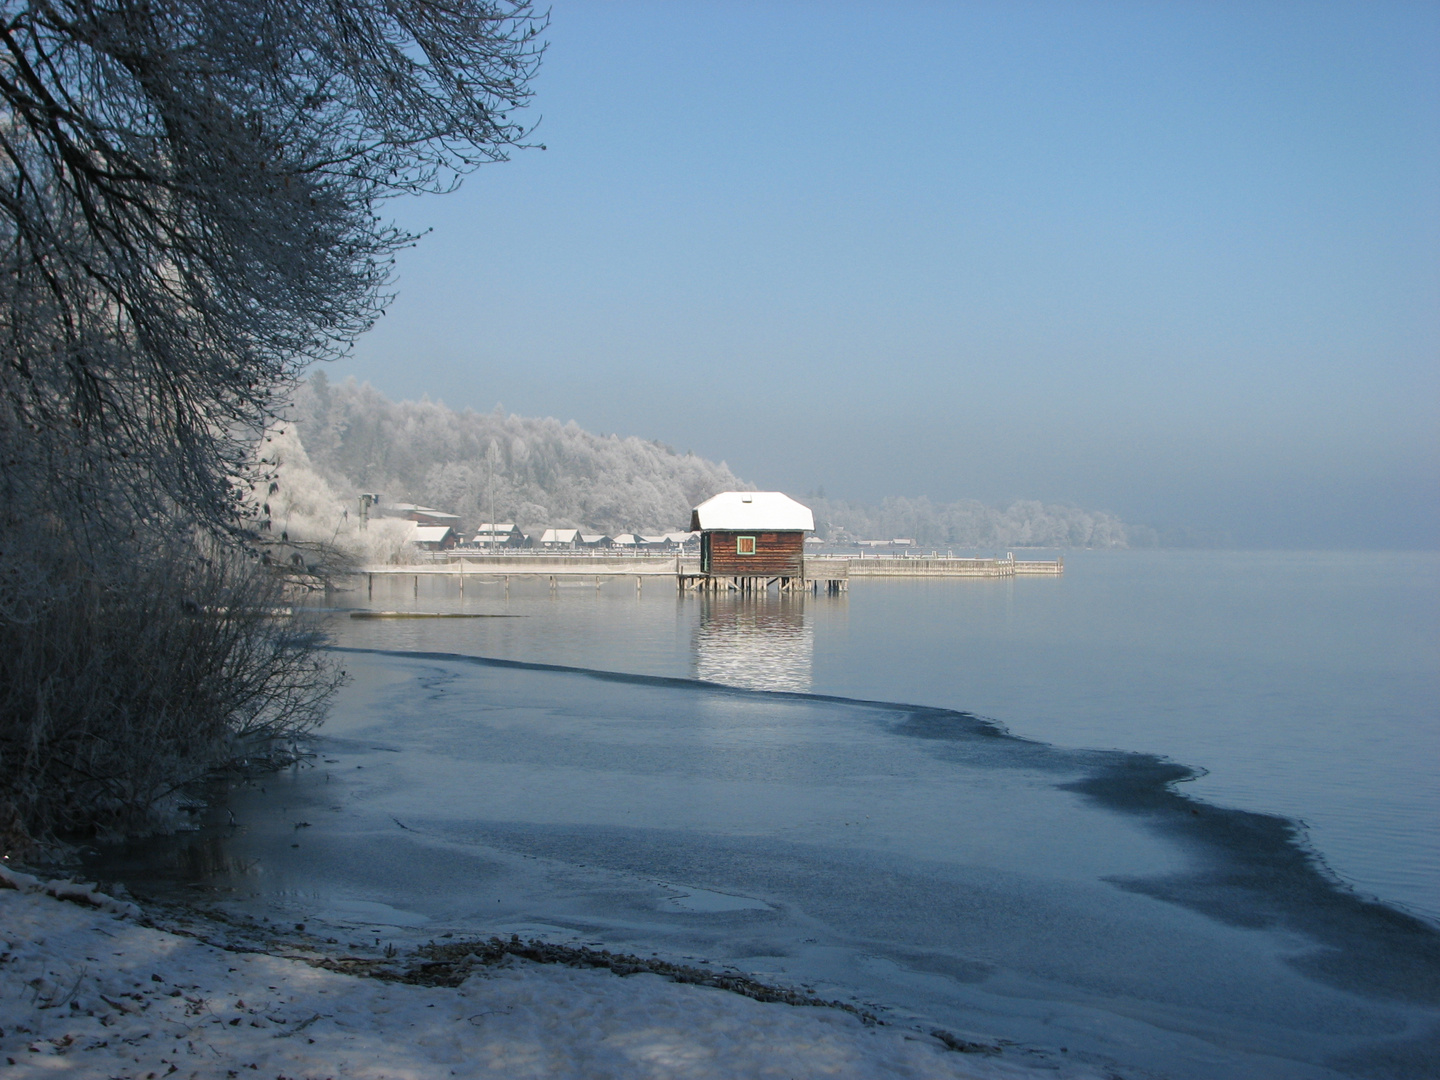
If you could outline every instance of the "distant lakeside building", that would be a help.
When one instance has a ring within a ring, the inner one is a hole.
[[[471,541],[472,545],[483,547],[519,547],[525,544],[525,536],[516,523],[507,522],[503,523],[482,523],[478,526]]]
[[[405,502],[386,503],[379,493],[361,493],[358,498],[361,528],[369,518],[399,519],[412,522],[418,527],[409,539],[421,550],[449,550],[458,546],[470,549],[531,548],[584,551],[608,550],[664,552],[696,549],[699,544],[699,532],[675,531],[651,534],[623,533],[614,535],[572,527],[537,527],[526,533],[517,522],[483,522],[475,527],[468,541],[463,538],[460,515],[436,508]]]
[[[444,525],[458,530],[461,519],[458,515],[437,509],[409,503],[375,505],[370,511],[371,516],[387,518],[400,518],[426,525]]]
[[[540,536],[536,546],[547,549],[574,549],[580,546],[581,531],[577,528],[546,528]]]
[[[412,532],[408,539],[417,549],[425,551],[440,551],[454,549],[459,543],[459,536],[450,525],[424,524],[416,522],[412,526]]]

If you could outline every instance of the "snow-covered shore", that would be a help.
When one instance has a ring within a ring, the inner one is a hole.
[[[498,965],[477,965],[455,986],[416,985],[329,970],[323,946],[276,956],[190,927],[149,925],[137,907],[73,886],[54,885],[0,868],[0,1069],[7,1077],[234,1078],[428,1078],[432,1077],[661,1078],[988,1078],[1034,1076],[1034,1071],[998,1058],[957,1053],[921,1032],[865,1024],[847,1011],[758,1001],[719,989],[681,984],[649,972],[620,977],[610,971],[510,959]]]

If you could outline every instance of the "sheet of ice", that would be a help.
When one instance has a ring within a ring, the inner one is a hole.
[[[316,969],[302,960],[228,951],[45,895],[0,889],[0,1070],[7,1078],[100,1077],[233,1078],[239,1076],[414,1080],[451,1077],[555,1080],[804,1077],[998,1080],[1039,1075],[1002,1061],[951,1053],[935,1040],[897,1029],[865,1026],[844,1011],[761,1003],[714,989],[672,983],[650,974],[621,978],[607,972],[520,963],[472,977],[455,990],[389,983]],[[1065,1071],[1075,1077],[1098,1075],[1077,1066]]]
[[[685,886],[661,885],[675,891],[666,897],[666,902],[678,910],[699,913],[715,913],[751,910],[766,911],[773,910],[769,904],[759,899]]]
[[[316,917],[338,925],[401,927],[422,927],[430,921],[428,917],[417,912],[400,910],[387,904],[371,901],[347,899],[332,899],[316,912]]]
[[[858,579],[840,596],[688,594],[678,601],[669,583],[573,583],[517,578],[485,584],[438,574],[413,580],[399,575],[375,579],[373,607],[524,616],[516,619],[332,620],[343,645],[454,652],[644,674],[690,676],[755,688],[796,690],[971,710],[998,718],[1020,734],[1063,745],[1155,752],[1208,771],[1190,787],[1210,803],[1301,819],[1329,865],[1364,894],[1403,905],[1440,925],[1440,788],[1433,776],[1440,749],[1440,552],[1384,553],[1152,550],[1066,552],[1067,572],[1060,577],[1008,579]],[[331,603],[366,603],[364,589],[330,596]]]
[[[332,720],[315,769],[269,779],[231,803],[238,825],[220,819],[201,832],[112,857],[105,871],[141,887],[202,884],[227,905],[309,922],[346,902],[380,903],[430,920],[417,931],[391,926],[385,936],[401,943],[450,932],[517,932],[719,965],[884,1009],[887,1017],[1014,1041],[1058,1061],[1060,1052],[1134,1073],[1181,1077],[1427,1077],[1440,1057],[1440,940],[1431,926],[1337,889],[1308,857],[1288,821],[1190,802],[1172,788],[1188,771],[1146,755],[1064,750],[1012,738],[977,717],[941,710],[428,655],[348,654],[355,680]]]

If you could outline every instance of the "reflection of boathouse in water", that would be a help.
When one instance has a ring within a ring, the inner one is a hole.
[[[702,591],[700,616],[695,633],[695,674],[700,679],[744,688],[804,692],[812,688],[815,630],[805,614],[799,590],[820,584],[808,578],[804,547],[806,534],[815,530],[811,510],[780,492],[722,492],[693,508],[690,530],[701,533],[700,574],[680,574],[680,586]],[[830,579],[833,572],[825,574],[826,593],[839,593],[842,582]],[[779,597],[766,597],[771,585],[779,586]]]
[[[736,593],[707,593],[700,598],[700,617],[695,630],[694,649],[695,677],[702,680],[751,689],[808,692],[812,687],[814,650],[814,626],[806,617],[801,598],[772,597],[767,601],[746,600]]]

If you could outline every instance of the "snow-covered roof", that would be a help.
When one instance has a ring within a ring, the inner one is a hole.
[[[446,525],[428,525],[415,523],[410,539],[414,543],[432,543],[443,542],[453,531],[451,527]]]
[[[459,516],[439,509],[407,503],[384,504],[375,508],[378,516],[391,517],[405,517],[413,515],[419,515],[447,521],[459,521]]]
[[[780,492],[745,492],[733,491],[718,494],[703,502],[692,511],[691,530],[813,531],[815,527],[812,510]]]
[[[597,544],[606,541],[610,539],[607,535],[599,533],[582,533],[580,537],[581,542],[588,544]]]
[[[541,537],[540,542],[545,544],[552,543],[561,543],[565,544],[574,543],[579,535],[579,529],[562,529],[550,528],[545,530]]]
[[[510,534],[514,532],[516,528],[515,524],[511,522],[503,523],[482,523],[477,526],[477,533],[483,533]]]

